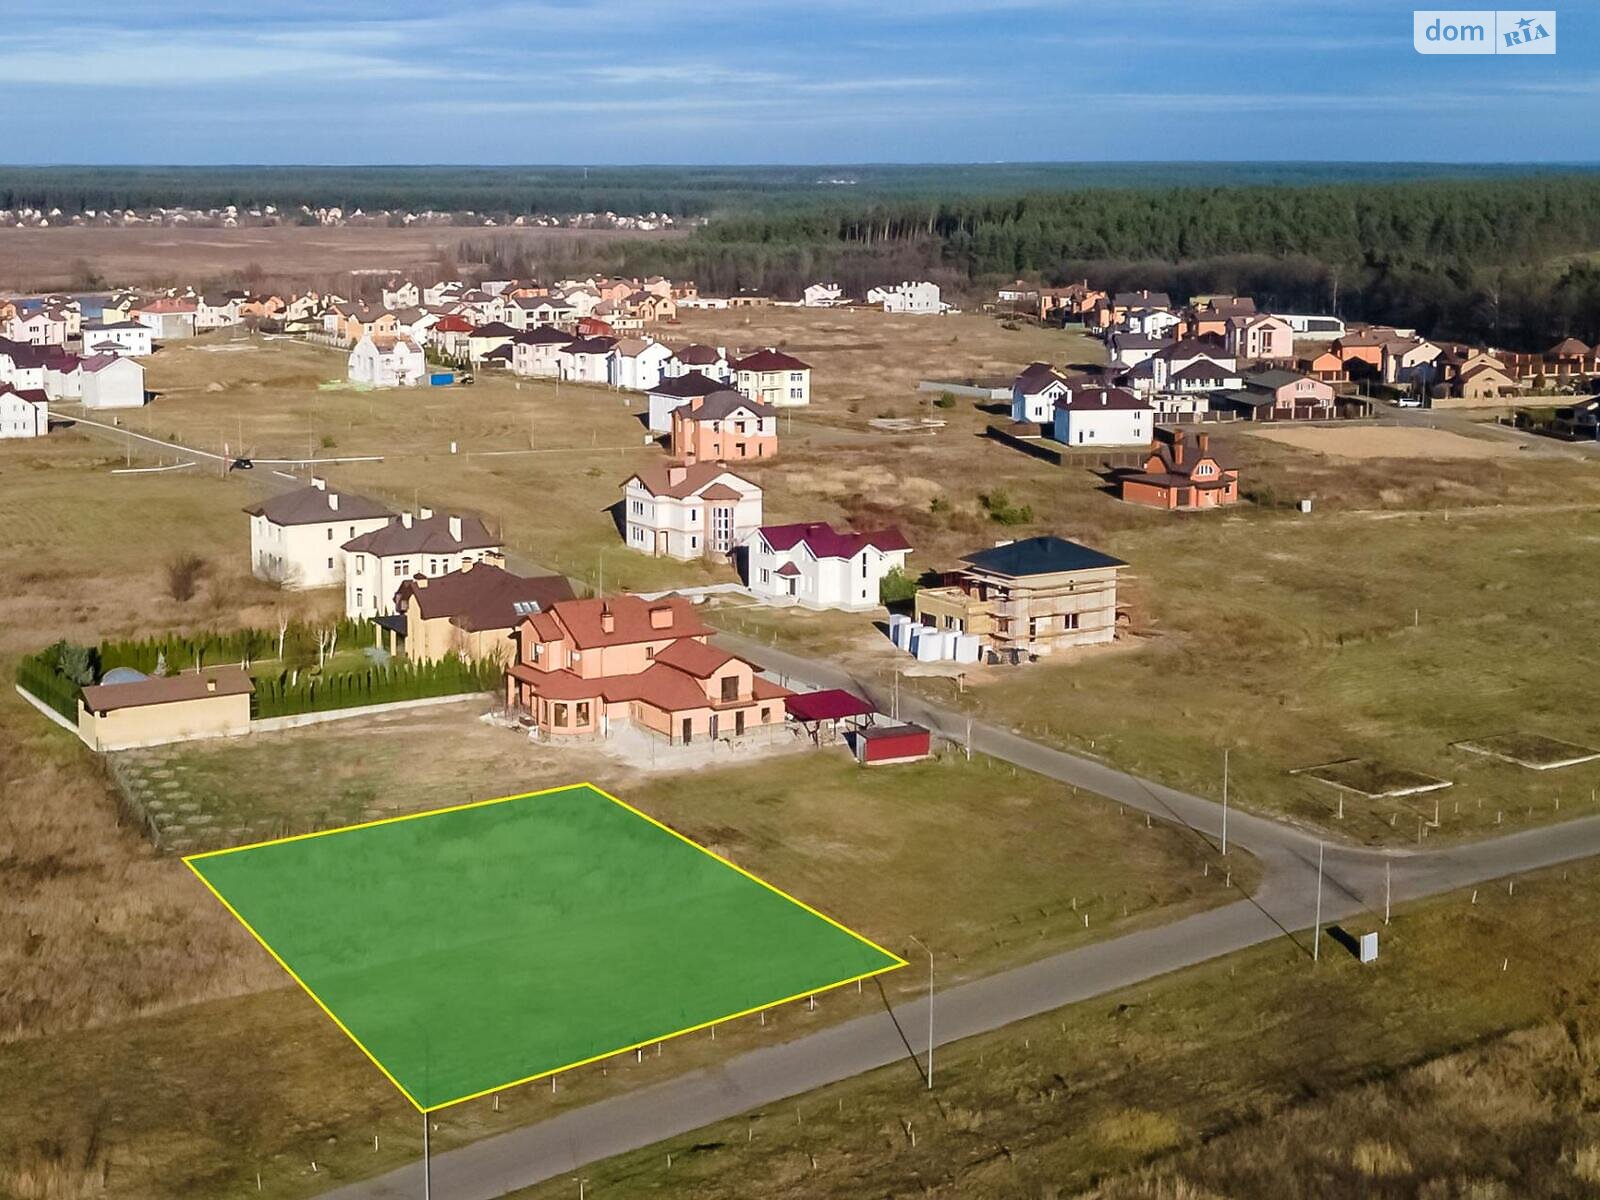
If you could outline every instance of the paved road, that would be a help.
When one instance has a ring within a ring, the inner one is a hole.
[[[934,999],[936,1042],[956,1041],[1283,936],[1292,936],[1309,953],[1319,845],[1325,856],[1324,923],[1382,912],[1388,866],[1395,901],[1417,898],[1600,854],[1600,816],[1469,845],[1425,852],[1381,850],[1322,842],[1318,834],[1250,814],[1229,811],[1229,842],[1261,860],[1264,878],[1254,895],[1214,910],[1053,956],[941,991]],[[911,1087],[919,1076],[907,1046],[922,1050],[928,1017],[925,998],[733,1058],[722,1064],[618,1096],[439,1155],[432,1166],[437,1195],[454,1200],[489,1200],[602,1159],[644,1147],[870,1070],[900,1064]],[[970,731],[975,750],[1178,823],[1214,844],[1220,837],[1222,808],[1209,800],[1155,784],[976,721]],[[820,686],[854,686],[881,704],[880,690],[832,665],[807,660],[731,635],[720,641],[790,679]],[[414,1165],[328,1193],[338,1200],[384,1200],[420,1195],[421,1166]],[[966,715],[902,694],[900,713],[964,742],[968,727]]]

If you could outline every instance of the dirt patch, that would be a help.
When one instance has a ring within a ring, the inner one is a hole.
[[[1521,451],[1516,445],[1474,438],[1443,430],[1392,426],[1269,428],[1249,430],[1254,436],[1326,456],[1359,460],[1379,458],[1443,459],[1497,459],[1518,457]]]

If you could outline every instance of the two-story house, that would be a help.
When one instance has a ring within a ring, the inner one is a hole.
[[[393,615],[396,594],[404,582],[419,575],[434,578],[460,570],[465,564],[489,558],[496,562],[504,560],[501,538],[478,517],[438,514],[424,506],[415,516],[406,510],[370,532],[361,533],[344,543],[345,565],[346,615],[352,618],[378,618]]]
[[[1178,430],[1157,429],[1157,439],[1140,471],[1121,474],[1117,479],[1119,498],[1128,502],[1175,510],[1196,510],[1218,508],[1239,501],[1239,471],[1212,451],[1209,434]]]
[[[760,677],[751,663],[709,644],[711,633],[688,601],[677,597],[650,601],[630,595],[559,602],[522,618],[516,630],[517,654],[506,675],[506,710],[520,715],[544,737],[607,736],[619,722],[628,722],[676,744],[740,737],[755,730],[783,725],[787,690]]]
[[[695,397],[672,411],[669,452],[673,458],[686,462],[709,461],[734,461],[771,458],[776,455],[778,440],[776,411],[769,406],[746,398],[734,390],[721,390],[703,398]]]
[[[881,580],[893,569],[903,568],[911,547],[900,530],[892,527],[863,533],[840,533],[824,522],[759,527],[746,541],[746,583],[758,597],[820,609],[866,610],[879,605]]]
[[[765,349],[739,358],[730,364],[735,387],[747,397],[776,407],[794,407],[809,405],[811,369],[809,365],[791,355],[772,349]]]
[[[1073,389],[1055,401],[1053,438],[1062,444],[1076,448],[1097,448],[1111,446],[1148,445],[1154,426],[1155,408],[1149,400],[1125,388],[1087,386]]]
[[[465,562],[460,569],[438,577],[416,575],[402,582],[395,595],[396,615],[402,619],[403,632],[390,628],[390,651],[402,650],[407,658],[417,662],[434,662],[450,657],[466,660],[498,659],[507,665],[515,659],[516,629],[524,617],[575,598],[569,582],[562,576],[523,577],[505,570],[501,558],[487,551],[479,560]]]
[[[250,542],[251,570],[256,577],[292,589],[334,586],[345,578],[344,544],[361,534],[381,528],[394,516],[385,506],[361,496],[341,493],[329,488],[325,479],[313,477],[311,486],[283,493],[244,509],[251,518]]]
[[[762,523],[762,491],[758,485],[729,469],[727,463],[706,461],[689,464],[673,462],[656,465],[632,475],[622,482],[625,541],[629,548],[648,555],[687,559],[728,554]]]
[[[939,587],[919,589],[915,601],[915,620],[930,627],[975,635],[985,648],[1002,655],[1044,655],[1063,648],[1112,642],[1116,634],[1118,573],[1128,564],[1089,547],[1054,536],[1040,536],[1003,543],[964,557],[964,567],[947,574]]]

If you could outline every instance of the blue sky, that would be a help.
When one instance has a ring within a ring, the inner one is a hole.
[[[0,45],[0,102],[8,113],[0,161],[111,163],[762,163],[1220,159],[1600,160],[1600,2],[1559,8],[1556,57],[1422,57],[1411,48],[1412,7],[1379,0],[774,0],[507,0],[362,3],[76,0],[66,5],[13,4]]]

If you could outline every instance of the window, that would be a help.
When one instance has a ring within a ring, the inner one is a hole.
[[[739,694],[739,678],[735,675],[722,678],[720,682],[721,701],[726,702],[737,701]]]
[[[552,708],[553,726],[565,728],[568,723],[568,712],[566,704],[552,704]]]
[[[325,531],[326,535],[326,540],[332,540],[333,535],[333,531],[331,527],[330,527]]]
[[[330,557],[327,560],[327,568],[331,571],[334,567],[334,558]]]
[[[354,592],[355,602],[355,607],[359,609],[363,607],[363,588],[357,587]]]
[[[364,567],[365,559],[364,555],[357,555],[355,558],[355,574],[360,575],[364,573]]]
[[[578,726],[585,726],[589,724],[590,718],[590,705],[588,701],[579,701],[576,707],[576,719],[575,724]]]
[[[409,559],[398,559],[394,562],[393,573],[395,577],[403,577],[409,574]]]
[[[760,582],[767,585],[770,581],[770,571],[763,567],[760,571]]]

